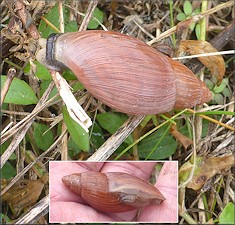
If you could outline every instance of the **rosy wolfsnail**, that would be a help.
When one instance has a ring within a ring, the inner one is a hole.
[[[155,114],[167,112],[173,109],[179,109],[188,108],[208,102],[211,98],[211,94],[209,90],[202,81],[197,78],[186,66],[162,54],[136,38],[125,35],[117,32],[96,30],[98,31],[87,31],[52,35],[48,38],[46,49],[38,51],[37,59],[42,62],[46,61],[47,67],[54,70],[60,70],[67,67],[72,70],[79,80],[91,94],[105,104],[117,110],[128,114],[139,115]],[[41,59],[44,57],[46,60]]]
[[[105,173],[89,171],[89,172],[71,174],[63,177],[62,182],[67,186],[75,193],[82,197],[82,198],[88,204],[98,211],[106,212],[110,212],[114,213],[130,211],[134,209],[141,208],[148,205],[159,205],[166,199],[155,186],[146,181],[128,174],[127,173],[113,172],[107,172]]]

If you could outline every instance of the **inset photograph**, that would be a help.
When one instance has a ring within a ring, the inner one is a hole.
[[[49,165],[49,192],[50,196],[49,213],[49,223],[56,223],[101,222],[143,222],[166,223],[178,223],[178,161],[167,161],[137,162],[133,161],[117,162],[79,162],[51,161]]]

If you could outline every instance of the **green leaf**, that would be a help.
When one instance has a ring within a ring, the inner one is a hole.
[[[92,18],[88,25],[88,29],[95,29],[99,27],[99,23],[96,21],[98,20],[100,23],[103,23],[103,18],[104,16],[103,11],[102,11],[97,8],[94,10],[93,17],[95,17],[97,19],[97,20],[96,20]]]
[[[71,118],[68,112],[66,107],[64,105],[62,109],[62,110],[64,121],[73,140],[78,146],[80,149],[84,151],[88,151],[90,147],[89,144],[89,133],[88,133],[75,121]]]
[[[54,139],[53,134],[49,126],[47,125],[34,122],[33,124],[34,130],[33,137],[34,135],[35,144],[36,142],[37,147],[45,151],[46,150],[54,143]]]
[[[65,33],[68,32],[74,32],[78,30],[78,26],[76,21],[70,21],[65,27]]]
[[[105,141],[104,136],[102,129],[96,121],[94,124],[93,130],[91,136],[91,141],[93,147],[94,145],[94,149],[98,149]]]
[[[218,93],[219,94],[214,94],[214,98],[213,96],[215,102],[220,105],[223,105],[224,103],[224,96],[222,94]]]
[[[199,41],[200,39],[200,33],[201,33],[200,29],[200,25],[198,24],[197,23],[195,30],[196,36]]]
[[[228,84],[228,78],[224,78],[219,86],[216,85],[213,89],[214,94],[215,93],[219,93],[223,92],[223,91]]]
[[[72,159],[78,154],[82,151],[81,150],[78,146],[71,137],[68,142],[68,150],[69,154],[68,152],[70,158]]]
[[[208,135],[209,129],[209,121],[205,119],[203,119],[202,122],[202,132],[201,137],[204,138]]]
[[[9,217],[5,214],[1,213],[0,216],[1,220],[0,220],[2,224],[11,224],[11,221]]]
[[[232,95],[232,91],[228,88],[226,87],[222,92],[223,95],[227,97],[231,97]]]
[[[28,62],[24,68],[24,70],[23,70],[26,75],[28,75],[30,72],[30,63]]]
[[[8,106],[8,104],[7,103],[3,103],[1,108],[3,110],[7,110]],[[2,120],[2,116],[5,114],[3,113],[2,113],[1,109],[0,111],[0,116]]]
[[[63,7],[64,20],[65,28],[65,32],[73,32],[78,30],[78,26],[76,21],[70,21],[70,9],[69,11],[68,7]],[[58,4],[57,4],[53,7],[52,7],[48,14],[44,15],[45,18],[51,23],[59,30],[60,25],[59,23],[59,19]],[[58,32],[56,31],[48,25],[46,23],[44,20],[41,20],[39,26],[38,30],[41,32],[43,38],[46,38],[52,33]]]
[[[209,79],[205,79],[205,81],[203,82],[205,82],[207,87],[211,90],[213,89],[214,85],[214,83]]]
[[[77,80],[77,78],[71,70],[67,69],[65,70],[64,70],[62,74],[65,79],[68,80]]]
[[[8,162],[7,161],[0,171],[1,176],[2,174],[2,179],[9,179],[15,176],[16,176],[16,171],[14,167]]]
[[[191,24],[189,27],[191,31],[193,31],[196,25],[196,23],[194,22],[192,23]]]
[[[184,13],[181,13],[177,14],[177,19],[178,21],[182,21],[186,20],[186,15]]]
[[[231,202],[229,202],[225,207],[219,217],[219,224],[234,224],[235,218],[234,211],[235,213],[235,207],[233,203]]]
[[[58,5],[56,4],[51,10],[48,14],[44,15],[44,17],[52,23],[55,27],[59,29],[59,20]],[[51,33],[55,33],[56,31],[49,26],[48,26],[44,20],[41,20],[38,28],[38,31],[41,32],[42,38],[47,38]]]
[[[52,23],[55,27],[59,29],[59,20],[58,5],[56,4],[50,11],[48,14],[44,15],[45,18]],[[41,31],[42,38],[47,38],[51,33],[55,33],[56,31],[49,26],[48,26],[44,20],[41,20],[38,29],[40,33]]]
[[[106,113],[98,114],[97,116],[97,120],[101,126],[103,128],[109,132],[109,133],[114,134],[121,125],[127,120],[127,116],[126,115],[121,113],[116,113],[108,112]],[[132,136],[129,136],[124,142],[128,144],[130,144],[134,141],[133,140]]]
[[[147,137],[142,141],[140,143],[138,146],[139,155],[140,157],[145,159],[153,149],[155,149],[153,153],[150,155],[149,159],[157,160],[158,159],[165,159],[175,153],[177,146],[175,139],[167,131],[167,133],[163,138],[162,136],[164,135],[165,131],[167,128],[167,126],[163,126],[155,132]],[[156,146],[157,143],[159,143],[157,147],[156,149]],[[161,142],[160,140],[161,138]]]
[[[84,90],[84,86],[79,82],[77,82],[72,85],[72,90],[76,92],[76,91],[81,90],[79,91]]]
[[[15,104],[24,105],[36,104],[38,101],[38,100],[32,88],[24,81],[17,78],[14,78],[11,84],[6,96],[4,100],[4,103],[11,103]],[[1,76],[1,88],[2,88],[6,80],[6,76],[2,75]]]
[[[180,127],[179,130],[179,132],[189,138],[191,138],[192,134],[191,126],[190,128],[187,123],[185,125]]]
[[[10,140],[9,140],[5,141],[5,142],[1,144],[0,153],[1,156],[6,150],[9,146],[10,144]],[[16,155],[14,151],[9,158],[9,160],[15,160],[16,159]]]
[[[47,80],[52,80],[52,78],[48,70],[45,66],[41,64],[37,61],[34,61],[34,63],[36,66],[36,71],[35,75],[40,79]]]
[[[37,61],[34,61],[34,63],[36,66],[36,71],[35,75],[40,79],[45,80],[52,80],[52,78],[46,66],[45,66],[41,64]],[[67,80],[77,80],[77,78],[71,70],[67,69],[63,71],[62,76]]]
[[[184,12],[186,15],[187,16],[191,15],[192,13],[192,3],[191,5],[190,1],[186,0],[184,3],[183,7],[184,11]]]
[[[193,16],[199,14],[201,12],[200,9],[201,8],[196,8],[193,12],[191,16]]]

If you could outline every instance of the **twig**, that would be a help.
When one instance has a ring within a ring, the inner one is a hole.
[[[44,152],[39,156],[32,162],[25,167],[20,173],[16,175],[6,187],[2,190],[1,191],[0,196],[4,196],[2,195],[7,192],[16,182],[20,180],[23,175],[31,169],[38,161],[42,159],[54,149],[55,149],[58,144],[63,138],[66,132],[62,132],[61,134],[55,142]]]
[[[14,78],[16,74],[16,72],[15,68],[10,68],[7,74],[7,77],[3,87],[1,91],[1,107],[3,103],[6,95]]]
[[[44,20],[46,24],[47,24],[53,29],[57,32],[60,33],[60,30],[48,20],[44,17],[42,16],[41,15],[41,19]]]
[[[193,124],[192,128],[193,134],[193,153],[192,151],[193,155],[193,165],[191,170],[189,174],[187,179],[183,182],[180,184],[178,188],[180,189],[181,188],[185,188],[190,181],[192,180],[194,174],[195,168],[196,170],[197,156],[196,141],[196,137],[195,124],[194,126],[195,122],[195,114],[193,114],[193,121],[192,125]]]
[[[201,40],[205,41],[206,39],[206,30],[208,29],[206,29],[208,21],[207,22],[207,18],[204,17],[199,23],[200,23],[200,40]],[[204,12],[206,11],[208,6],[208,2],[206,1],[202,1],[201,10],[202,13],[206,13]]]
[[[195,143],[197,144],[201,141],[202,133],[202,119],[201,117],[197,117],[194,119],[194,123],[191,125],[194,127],[195,135],[194,134],[195,139]],[[208,22],[208,17],[204,17],[199,21],[200,29],[200,40],[206,41],[206,29]],[[201,6],[201,10],[202,14],[203,12],[204,14],[207,9],[208,5],[208,2],[207,1],[203,1]],[[202,71],[200,71],[199,76],[200,80],[204,81],[204,72]],[[198,109],[200,109],[204,107],[201,105],[196,107]],[[196,151],[196,149],[194,145],[193,147],[193,151]],[[197,159],[194,159],[194,163],[196,160]]]
[[[31,113],[27,112],[16,111],[4,110],[2,108],[1,112],[6,115],[10,114],[9,115],[9,116],[14,115],[27,116]],[[52,117],[44,117],[36,116],[35,118],[38,120],[40,120],[48,122],[52,122],[56,120],[57,119],[55,118],[59,116]],[[6,133],[2,131],[1,134]],[[5,132],[7,129],[4,128]]]
[[[183,218],[190,224],[199,224],[195,221],[197,220],[195,220],[188,214],[186,210],[183,210],[181,206],[179,204],[178,206],[179,210],[177,211],[179,211],[179,215]]]
[[[67,127],[64,121],[62,121],[62,125],[61,129],[63,133],[64,132],[65,134],[61,141],[61,160],[63,161],[67,161],[68,159],[68,138]]]
[[[138,26],[136,27],[140,27],[138,28],[149,37],[152,38],[153,38],[155,37],[144,28],[142,28],[144,27],[140,25],[142,24],[139,24],[134,18],[133,22]]]
[[[60,95],[67,107],[69,113],[71,117],[72,118],[81,126],[82,126],[85,131],[88,132],[88,128],[92,125],[92,122],[90,118],[83,109],[77,101],[72,93],[70,89],[70,87],[66,81],[60,74],[59,72],[52,70],[49,71],[58,90]]]
[[[59,14],[60,28],[60,32],[63,33],[64,33],[64,22],[63,7],[63,0],[59,0],[58,6],[59,10]]]
[[[175,60],[190,59],[192,58],[205,57],[219,55],[234,54],[235,52],[235,50],[228,50],[226,51],[214,52],[199,54],[187,56],[177,57],[171,59]]]
[[[133,131],[144,118],[144,116],[130,116],[126,122],[103,144],[92,156],[87,159],[87,161],[102,161],[107,160],[122,143]]]
[[[49,195],[46,196],[33,206],[33,208],[20,218],[13,224],[36,224],[36,223],[40,218],[48,213],[49,209]]]
[[[46,102],[41,105],[37,105],[39,106],[36,110],[36,106],[35,108],[35,112],[34,110],[28,115],[23,119],[15,125],[9,130],[4,133],[2,131],[1,136],[1,140],[3,144],[6,140],[7,140],[13,135],[17,132],[24,127],[24,124],[29,122],[32,118],[36,118],[34,117],[38,115],[38,113],[39,113],[45,108],[51,105],[52,103],[55,104],[54,101],[58,96],[56,95],[50,99]],[[54,83],[49,84],[52,85],[54,85]]]
[[[85,16],[81,25],[79,29],[79,31],[81,31],[86,30],[89,23],[92,17],[93,13],[95,9],[98,4],[98,0],[92,0],[94,1],[90,1],[87,11],[86,16]]]
[[[24,124],[24,126],[15,137],[10,144],[6,150],[2,155],[0,159],[0,168],[2,168],[6,162],[15,150],[23,138],[24,138],[27,131],[33,122],[34,121],[34,117],[32,117],[28,122]],[[34,109],[32,113],[33,113],[38,110],[39,107],[46,101],[49,96],[49,95],[53,88],[53,83],[51,83],[48,88],[43,95]]]
[[[230,126],[227,124],[225,124],[219,121],[205,115],[201,114],[196,114],[199,116],[203,118],[216,124],[218,124],[230,130],[235,131],[235,128]],[[188,111],[194,114],[195,113],[197,112],[191,109],[188,109]]]
[[[72,10],[77,14],[81,16],[85,17],[86,14],[80,12],[71,7],[70,5],[65,4],[63,5]],[[103,30],[108,31],[108,30],[96,17],[92,16],[92,20],[93,19],[101,26]]]

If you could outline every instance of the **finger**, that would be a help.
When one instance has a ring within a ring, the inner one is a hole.
[[[74,162],[80,165],[83,169],[86,169],[83,171],[81,172],[90,171],[100,171],[102,168],[104,164],[104,162]]]
[[[155,162],[106,162],[103,167],[102,166],[101,172],[122,172],[127,173],[140,178],[143,179],[148,180],[156,164]],[[139,210],[133,210],[133,211],[122,213],[111,213],[107,214],[109,215],[117,221],[131,221],[135,218],[138,211]]]
[[[177,190],[178,182],[178,167],[177,162],[165,162],[156,183],[157,188],[159,189],[166,199],[161,205],[157,206],[150,206],[146,207],[143,209],[139,218],[139,221],[143,221],[167,223],[176,223],[178,220],[178,209],[177,211],[178,203],[177,196],[178,188]]]
[[[148,180],[156,164],[156,162],[108,162],[106,163],[105,163],[101,170],[101,172],[122,172],[127,173],[132,175],[143,179]]]
[[[167,195],[172,194],[172,198],[173,196],[175,200],[178,197],[174,197],[177,195],[178,177],[178,165],[176,161],[167,161],[169,162],[165,162],[160,172],[160,174],[157,180],[156,184],[160,191],[162,191],[163,195],[164,193]]]
[[[112,218],[104,214],[96,212],[94,209],[88,206],[80,204],[73,202],[51,202],[50,207],[50,211],[49,216],[50,214],[49,222],[52,223],[66,223],[87,222],[98,222],[96,221],[105,222],[110,222],[114,221]]]

